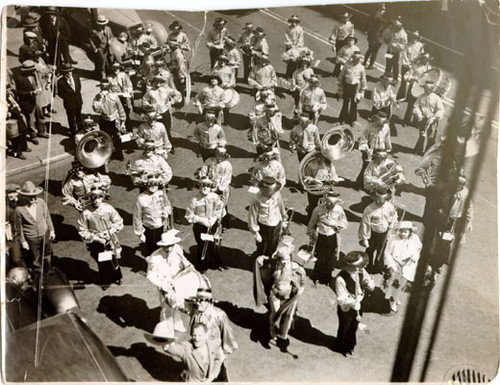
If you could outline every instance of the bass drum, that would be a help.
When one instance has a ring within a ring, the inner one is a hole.
[[[232,88],[227,88],[224,92],[224,98],[225,108],[230,109],[234,107],[239,103],[240,99],[240,97],[238,93]]]
[[[424,73],[414,85],[412,86],[411,93],[416,99],[424,93],[424,85],[427,80],[431,80],[435,83],[434,93],[435,93],[442,98],[447,94],[450,89],[451,85],[451,81],[449,77],[441,70],[437,68],[432,68]]]
[[[168,34],[164,26],[160,23],[156,21],[151,20],[147,20],[143,23],[146,27],[149,23],[150,24],[152,25],[153,31],[152,33],[156,40],[157,40],[158,46],[162,46],[166,43],[168,36]]]
[[[127,55],[126,46],[120,42],[119,42],[117,38],[113,38],[110,43],[109,46],[109,52],[113,59],[117,62],[121,63],[125,55],[126,56]]]
[[[186,270],[181,273],[177,277],[172,283],[175,293],[175,303],[178,308],[185,309],[185,300],[191,297],[195,297],[199,288],[206,289],[210,289],[211,287],[210,283],[207,277],[197,271],[193,270]]]

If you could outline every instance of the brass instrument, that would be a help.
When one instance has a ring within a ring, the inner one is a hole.
[[[106,219],[103,217],[99,217],[101,222],[105,228],[106,230],[107,235],[106,244],[110,246],[112,252],[116,259],[122,258],[121,257],[121,253],[122,249],[119,243],[118,236],[117,238],[116,232],[112,233],[110,229]],[[116,260],[116,266],[114,266],[115,269],[119,268],[119,264]]]
[[[97,168],[105,164],[111,158],[114,148],[111,137],[106,132],[100,131],[90,131],[82,137],[77,146],[76,153],[76,157],[81,164],[87,168]]]
[[[335,127],[329,130],[323,137],[321,144],[321,153],[327,158],[332,161],[341,159],[344,157],[353,149],[355,142],[354,136],[351,130],[345,126],[344,127]]]
[[[375,176],[376,178],[382,186],[376,183],[367,183],[365,187],[368,191],[372,191],[379,187],[383,187],[388,189],[392,189],[396,185],[400,184],[404,182],[404,171],[401,165],[393,161],[389,166],[386,172],[378,176]]]

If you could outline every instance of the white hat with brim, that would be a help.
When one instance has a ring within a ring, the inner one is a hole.
[[[96,18],[96,23],[99,25],[105,25],[109,23],[109,20],[103,15],[98,15],[97,20]]]
[[[19,189],[19,194],[26,196],[36,196],[42,193],[43,189],[41,187],[37,187],[30,181],[26,181],[22,186],[20,190]]]
[[[168,246],[173,245],[180,242],[182,239],[176,236],[179,231],[175,229],[172,229],[162,234],[160,241],[156,244],[159,246]]]
[[[153,344],[158,345],[165,345],[171,343],[175,341],[175,337],[174,332],[171,321],[167,320],[159,322],[155,327],[153,333],[145,333],[144,335],[147,341]]]
[[[413,231],[417,229],[413,224],[411,221],[400,221],[396,227],[397,230],[411,230]]]
[[[26,72],[32,71],[35,70],[35,62],[31,60],[26,60],[22,63],[21,67],[21,71]]]

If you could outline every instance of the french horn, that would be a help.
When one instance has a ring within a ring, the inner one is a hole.
[[[79,162],[86,168],[92,169],[100,167],[106,163],[111,158],[114,148],[111,137],[105,132],[97,130],[95,131],[91,131],[85,134],[78,143],[76,151],[76,156]]]

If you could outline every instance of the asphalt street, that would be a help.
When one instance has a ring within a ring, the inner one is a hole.
[[[233,226],[224,234],[222,257],[230,270],[207,272],[220,307],[226,311],[233,324],[240,348],[228,358],[231,381],[360,381],[389,382],[404,314],[404,305],[397,314],[391,314],[378,291],[373,294],[363,320],[368,329],[358,332],[358,343],[354,356],[347,358],[333,351],[332,346],[338,325],[334,292],[327,286],[315,287],[309,278],[299,305],[298,321],[291,335],[290,351],[298,357],[282,353],[275,346],[265,347],[261,337],[267,326],[265,309],[256,307],[252,298],[253,239],[247,230],[249,169],[253,166],[254,145],[245,138],[248,127],[247,114],[253,102],[246,87],[240,82],[237,88],[242,100],[231,112],[228,126],[224,127],[233,166],[233,189],[229,205]],[[132,144],[126,144],[125,162],[110,161],[111,197],[109,201],[124,219],[125,229],[118,235],[123,247],[122,270],[124,277],[122,286],[113,286],[104,292],[97,285],[97,267],[77,234],[78,211],[61,204],[61,182],[70,165],[70,157],[50,165],[48,169],[31,169],[8,177],[7,181],[21,183],[28,178],[48,190],[47,198],[57,234],[54,262],[80,289],[75,291],[83,313],[90,326],[110,349],[129,378],[135,381],[168,381],[176,378],[178,366],[159,349],[147,344],[143,332],[151,332],[159,319],[159,302],[156,288],[145,278],[146,263],[138,247],[139,242],[132,230],[132,212],[138,192],[125,172],[126,162],[137,159],[141,152]],[[443,381],[455,368],[470,367],[492,378],[497,372],[499,352],[498,300],[496,138],[490,138],[474,199],[474,229],[461,248],[426,381]],[[205,86],[203,75],[209,72],[208,51],[205,46],[206,34],[216,16],[226,17],[230,35],[237,37],[246,21],[250,21],[266,30],[270,47],[270,58],[279,75],[284,73],[285,65],[281,60],[286,20],[291,14],[299,15],[307,31],[305,43],[321,61],[317,72],[328,99],[328,106],[319,123],[322,134],[332,127],[340,111],[341,103],[334,98],[336,84],[331,75],[333,54],[326,40],[344,7],[305,7],[201,13],[135,10],[99,10],[118,26],[127,26],[139,21],[156,20],[166,26],[179,19],[192,43],[199,42],[191,63],[194,92]],[[182,244],[188,256],[193,255],[195,244],[190,227],[183,221],[185,207],[194,192],[194,172],[202,163],[192,137],[197,109],[191,105],[174,112],[173,133],[177,152],[168,158],[174,174],[170,185],[177,226],[181,230]],[[298,190],[298,163],[296,155],[287,151],[288,131],[292,128],[293,98],[281,89],[277,89],[278,105],[283,113],[284,135],[281,142],[281,155],[287,174],[287,184],[283,191],[286,205],[297,210],[290,228],[297,247],[306,243],[306,196]],[[405,168],[406,181],[396,202],[406,206],[406,219],[414,221],[422,235],[423,183],[413,172],[421,158],[411,154],[418,134],[415,128],[401,126],[396,118],[398,134],[392,138],[398,160]],[[362,212],[369,200],[363,192],[354,190],[352,185],[361,167],[361,154],[355,150],[335,163],[338,174],[346,179],[338,188],[350,224],[342,234],[342,252],[358,249],[357,231]],[[56,156],[72,149],[65,131],[66,121],[60,99],[56,99],[55,133],[45,155],[40,150],[40,157]],[[412,378],[418,380],[441,286],[440,279],[433,291]],[[351,129],[358,138],[367,122],[371,105],[370,92],[360,104],[358,123]],[[15,67],[19,38],[19,28],[8,30],[8,64]],[[80,47],[72,46],[71,51],[79,62],[77,67],[84,78],[94,66]],[[449,63],[456,63],[455,53],[435,45],[433,54],[453,76]],[[84,112],[91,113],[91,101],[96,92],[94,80],[84,79]],[[367,49],[362,14],[357,13],[354,20],[362,53]],[[407,7],[396,10],[411,19],[412,25],[429,24],[420,14]],[[382,73],[379,69],[368,71],[369,91]],[[428,38],[452,49],[458,48],[428,31]],[[355,6],[360,11],[370,11],[369,6]],[[383,63],[383,47],[377,63]],[[16,163],[7,164],[7,169],[18,167]],[[448,104],[445,122],[451,110]],[[448,96],[452,100],[455,87]],[[396,114],[404,113],[405,105]]]

